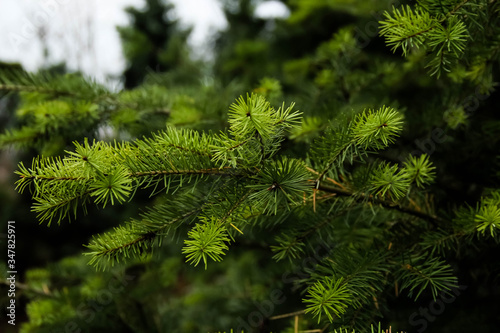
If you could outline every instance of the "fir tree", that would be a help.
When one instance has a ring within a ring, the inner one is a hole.
[[[214,42],[214,50],[217,54],[214,65],[214,71],[224,82],[228,82],[240,80],[255,84],[260,77],[269,73],[274,62],[269,61],[271,56],[269,48],[269,41],[265,38],[266,20],[254,16],[257,1],[249,0],[238,0],[236,1],[221,1],[228,26],[222,31],[217,33]]]
[[[188,62],[187,38],[190,34],[190,30],[182,30],[177,19],[172,19],[173,5],[162,0],[147,0],[144,9],[138,9],[130,6],[126,10],[131,20],[131,26],[118,27],[118,31],[122,40],[125,57],[129,63],[127,68],[124,73],[126,87],[131,88],[141,84],[148,70],[156,72],[165,72],[173,69]]]
[[[498,100],[492,89],[498,77],[498,4],[494,1],[420,1],[414,6],[401,6],[384,13],[379,32],[389,47],[381,50],[375,42],[362,48],[357,37],[372,7],[348,8],[359,25],[344,25],[314,49],[273,67],[278,80],[264,77],[254,91],[227,102],[227,115],[217,122],[226,126],[187,126],[175,122],[146,136],[131,135],[129,140],[99,140],[98,135],[77,141],[63,156],[33,158],[33,162],[18,164],[16,189],[32,194],[33,210],[40,222],[49,225],[76,222],[92,207],[128,206],[140,196],[150,195],[147,208],[108,232],[97,234],[87,243],[85,256],[69,258],[49,268],[28,271],[25,291],[33,300],[27,308],[30,322],[22,328],[27,332],[52,331],[74,321],[81,330],[96,330],[109,319],[118,328],[141,332],[158,331],[270,330],[369,331],[372,324],[386,317],[393,321],[404,296],[411,300],[410,311],[431,300],[456,296],[464,280],[484,288],[489,284],[474,282],[466,268],[475,266],[479,276],[498,277],[498,267],[485,269],[486,261],[471,263],[478,257],[493,258],[499,242],[500,196],[498,189],[498,167],[489,161],[497,152],[499,127],[491,107]],[[21,92],[22,104],[34,99],[25,129],[16,129],[2,137],[5,143],[40,144],[35,140],[22,140],[22,133],[69,133],[59,102],[77,106],[82,100],[95,108],[95,120],[82,128],[94,129],[123,112],[136,116],[171,104],[165,116],[172,119],[189,105],[197,115],[204,100],[192,93],[193,103],[172,104],[166,97],[186,100],[186,95],[162,94],[161,75],[133,91],[113,92],[78,76],[52,77],[16,72],[1,72],[2,91]],[[346,8],[339,2],[318,1],[310,4],[292,3],[292,19],[277,24],[292,26],[329,9],[336,16]],[[412,141],[437,127],[445,129],[449,141],[442,140],[439,154],[416,152]],[[91,304],[112,283],[114,291],[89,322]],[[462,101],[471,96],[480,97],[481,115],[474,115]],[[461,165],[466,172],[454,169],[458,151],[478,159]],[[50,102],[52,122],[29,121],[44,113]],[[484,128],[488,147],[473,132]],[[388,55],[391,50],[402,50],[405,60]],[[397,329],[411,331],[406,316]],[[217,110],[226,94],[213,98]],[[69,297],[64,290],[72,282],[81,286],[71,288]],[[95,268],[96,274],[82,266],[83,260]],[[471,321],[478,313],[467,307]],[[217,83],[205,90],[213,94]],[[218,113],[212,110],[205,122]]]

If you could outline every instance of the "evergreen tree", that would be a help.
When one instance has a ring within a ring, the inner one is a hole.
[[[266,20],[255,17],[256,0],[239,0],[237,1],[221,1],[223,6],[223,10],[227,23],[225,30],[218,32],[214,39],[214,50],[216,54],[214,68],[215,73],[224,83],[228,83],[234,80],[239,80],[251,85],[257,83],[258,79],[271,71],[274,63],[271,59],[272,55],[269,49],[269,42],[266,38],[265,34],[266,28]]]
[[[124,53],[128,65],[124,73],[125,81],[125,87],[130,88],[135,87],[141,83],[146,75],[148,70],[156,72],[164,72],[172,70],[189,62],[189,56],[186,43],[188,37],[190,33],[190,29],[184,30],[180,28],[180,24],[177,19],[172,19],[173,5],[163,0],[147,0],[144,9],[138,9],[130,6],[126,10],[131,20],[131,25],[117,28],[122,40]]]
[[[313,50],[300,52],[271,66],[279,80],[254,73],[249,82],[262,79],[254,91],[228,102],[228,113],[214,126],[206,126],[205,121],[216,115],[227,94],[215,95],[214,85],[201,94],[214,93],[214,110],[190,125],[174,123],[148,136],[125,141],[81,140],[62,157],[37,157],[29,164],[19,164],[17,190],[31,192],[39,221],[51,225],[79,219],[92,207],[126,206],[143,194],[153,197],[144,211],[105,233],[96,234],[87,244],[85,256],[69,258],[47,268],[27,272],[25,294],[32,300],[27,308],[30,321],[22,327],[25,332],[48,332],[70,326],[86,331],[112,327],[118,331],[212,331],[232,329],[258,332],[311,330],[322,331],[369,331],[372,324],[380,320],[397,325],[399,330],[425,330],[437,316],[436,303],[457,314],[441,332],[465,329],[492,332],[498,328],[498,291],[492,283],[499,275],[497,260],[500,216],[497,164],[490,161],[498,152],[499,123],[494,109],[499,96],[493,89],[498,76],[498,3],[494,1],[420,1],[413,6],[397,6],[380,16],[380,33],[389,48],[380,48],[382,40],[366,29],[372,10],[387,7],[387,0],[356,7],[335,1],[291,2],[292,17],[276,24],[293,27],[318,15],[353,15],[327,39],[311,43]],[[1,73],[2,91],[23,91],[34,100],[75,103],[83,99],[93,103],[98,113],[93,127],[120,111],[126,100],[127,110],[166,105],[174,95],[161,95],[161,75],[133,91],[110,92],[83,79]],[[185,112],[186,95],[168,111],[168,119]],[[192,92],[194,115],[205,100]],[[422,304],[429,304],[433,319],[422,314]],[[446,304],[464,299],[456,313]],[[402,52],[406,59],[393,56],[390,50]],[[85,259],[98,273],[83,267]],[[37,129],[38,121],[25,126],[31,130]],[[16,129],[3,138],[16,137]],[[290,38],[298,38],[290,28]]]

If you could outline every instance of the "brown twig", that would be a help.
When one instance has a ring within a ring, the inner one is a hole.
[[[299,311],[298,311],[290,313],[279,315],[274,316],[269,318],[269,320],[274,320],[281,319],[294,316],[301,315],[305,313],[305,310],[301,310]]]

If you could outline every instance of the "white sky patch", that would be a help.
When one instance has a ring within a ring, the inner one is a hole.
[[[218,30],[225,28],[227,24],[221,8],[217,0],[173,0],[172,2],[175,6],[175,11],[182,24],[194,27],[193,28],[189,43],[195,47],[206,44],[209,35]]]
[[[64,61],[71,70],[80,70],[88,75],[95,77],[99,80],[103,80],[107,75],[117,75],[123,70],[125,63],[122,55],[120,39],[116,30],[116,25],[127,25],[128,19],[122,8],[132,5],[136,6],[142,4],[143,0],[109,0],[105,1],[91,0],[41,0],[37,1],[23,0],[1,0],[0,5],[0,60],[8,62],[20,62],[27,70],[36,71],[39,67]],[[43,50],[45,45],[49,52],[49,58],[44,57]]]
[[[275,1],[271,0],[272,1],[266,1],[258,5],[254,14],[258,17],[267,19],[276,18],[285,18],[289,16],[290,12],[288,8],[283,3],[279,1]]]
[[[146,2],[141,0],[0,0],[0,61],[11,62],[20,62],[28,71],[36,71],[39,67],[65,61],[70,70],[79,70],[101,82],[110,76],[118,76],[123,72],[125,65],[120,41],[116,26],[128,25],[129,20],[123,9],[128,6],[142,8]],[[226,22],[218,0],[170,0],[175,6],[175,12],[182,25],[193,27],[189,42],[198,55],[205,56],[210,35],[226,26]],[[289,15],[288,9],[278,1],[266,1],[257,7],[256,14],[262,18],[285,17]],[[44,57],[43,50],[44,46],[48,49],[49,58]]]

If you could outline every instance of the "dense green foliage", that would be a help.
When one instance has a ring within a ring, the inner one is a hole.
[[[0,90],[19,99],[16,115],[19,123],[0,135],[0,146],[36,149],[38,156],[18,164],[15,188],[31,198],[33,215],[41,223],[57,229],[73,222],[66,230],[77,230],[86,213],[97,219],[113,208],[119,222],[99,219],[100,229],[85,243],[84,255],[76,254],[24,274],[22,294],[28,319],[21,327],[22,332],[82,331],[157,332],[272,332],[369,332],[377,321],[401,331],[498,331],[498,306],[500,195],[498,156],[500,125],[497,114],[500,47],[500,5],[496,0],[422,1],[409,5],[386,1],[284,1],[292,13],[287,19],[257,19],[253,12],[258,1],[223,1],[228,27],[215,38],[215,62],[202,71],[184,56],[186,35],[172,21],[161,23],[171,6],[149,0],[147,10],[128,9],[135,18],[131,27],[120,28],[130,66],[125,75],[127,87],[144,82],[135,88],[116,92],[76,74],[26,73],[19,69],[0,69]],[[139,214],[115,207],[141,207]],[[166,59],[158,74],[152,67]],[[143,44],[156,45],[152,54]]]

